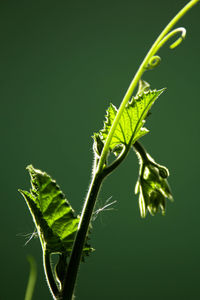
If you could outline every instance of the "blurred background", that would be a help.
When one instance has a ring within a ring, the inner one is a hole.
[[[26,166],[31,163],[36,167],[49,173],[58,183],[76,211],[80,213],[91,176],[91,169],[93,157],[91,135],[102,128],[105,112],[110,102],[118,107],[132,78],[148,50],[160,32],[171,19],[188,2],[184,0],[172,1],[96,0],[56,1],[49,0],[9,1],[2,0],[0,4],[0,94],[1,108],[0,112],[1,132],[1,264],[0,279],[1,285],[0,300],[23,300],[29,272],[29,267],[26,257],[29,253],[35,257],[38,267],[38,277],[33,299],[51,299],[43,273],[41,247],[38,239],[33,239],[26,245],[26,235],[35,231],[32,219],[24,200],[17,190],[19,188],[30,189],[30,181]],[[91,244],[96,250],[81,266],[76,291],[77,300],[123,299],[152,300],[197,299],[200,292],[200,245],[199,236],[200,222],[199,175],[200,159],[199,122],[200,100],[199,94],[200,38],[200,7],[199,3],[177,24],[187,28],[187,39],[177,48],[171,51],[166,45],[160,52],[162,63],[158,68],[145,74],[143,78],[151,83],[152,89],[167,87],[167,91],[161,96],[153,108],[151,117],[147,120],[146,126],[151,132],[142,139],[143,144],[157,162],[168,167],[170,171],[169,181],[172,189],[175,203],[167,203],[166,217],[159,215],[141,220],[138,205],[138,197],[133,194],[138,174],[138,160],[134,153],[130,153],[125,161],[105,182],[100,194],[97,209],[103,206],[109,197],[117,203],[113,206],[114,210],[102,212],[93,224]]]

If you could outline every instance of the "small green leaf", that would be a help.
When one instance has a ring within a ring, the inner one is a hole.
[[[141,93],[131,99],[131,100],[126,106],[124,110],[117,126],[114,133],[110,143],[110,150],[114,152],[117,156],[121,152],[122,148],[122,145],[129,146],[133,145],[137,140],[147,133],[148,133],[148,129],[144,128],[143,126],[148,113],[153,104],[158,98],[162,93],[165,89],[159,90],[149,90],[149,85],[145,82],[141,82]],[[104,124],[104,128],[100,132],[100,136],[104,144],[109,132],[111,127],[116,116],[117,112],[117,108],[112,104],[108,108],[106,116],[106,120]],[[144,90],[147,89],[147,91]]]
[[[147,82],[141,79],[139,82],[138,89],[136,96],[142,96],[144,93],[149,91],[150,89],[150,84]]]
[[[31,213],[40,238],[43,250],[47,250],[51,253],[65,253],[70,254],[72,248],[79,222],[79,217],[76,217],[72,208],[59,187],[53,179],[46,173],[36,169],[30,165],[27,168],[31,177],[31,182],[32,188],[30,192],[19,190],[25,199]],[[86,243],[83,254],[88,255],[92,250]]]
[[[94,135],[92,137],[94,141],[93,146],[93,150],[95,154],[96,154],[99,158],[103,149],[104,144],[101,138],[99,133],[94,133]]]

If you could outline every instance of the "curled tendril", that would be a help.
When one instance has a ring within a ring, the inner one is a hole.
[[[146,68],[146,70],[151,70],[158,66],[160,64],[161,60],[160,56],[156,55],[155,55],[150,58]]]
[[[175,48],[185,39],[186,35],[186,30],[184,27],[180,27],[173,30],[166,35],[165,36],[159,43],[156,48],[154,52],[149,60],[147,65],[145,69],[148,70],[154,69],[156,67],[160,64],[161,60],[161,59],[159,56],[155,55],[165,43],[169,40],[174,36],[179,33],[181,33],[181,36],[176,39],[175,42],[174,42],[170,45],[170,49],[174,49]]]
[[[185,39],[186,35],[186,29],[184,27],[180,27],[178,28],[173,30],[166,35],[160,42],[157,47],[156,52],[170,39],[175,35],[179,33],[181,33],[181,36],[174,42],[170,45],[170,49],[174,49],[175,48]]]

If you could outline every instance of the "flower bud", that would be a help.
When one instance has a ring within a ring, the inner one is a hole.
[[[158,164],[151,158],[149,154],[146,154],[145,158],[140,156],[141,160],[140,171],[139,178],[136,184],[135,191],[136,194],[139,193],[139,205],[141,217],[145,217],[148,211],[153,216],[159,211],[161,211],[162,215],[165,215],[166,203],[166,198],[173,201],[173,199],[169,185],[166,179],[169,175],[168,169]]]

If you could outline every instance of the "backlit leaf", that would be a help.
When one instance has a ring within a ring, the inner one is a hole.
[[[124,145],[126,146],[130,146],[136,142],[140,138],[147,133],[148,133],[148,129],[143,126],[148,113],[153,104],[156,100],[161,94],[165,90],[163,89],[159,90],[153,90],[144,91],[131,99],[131,100],[126,106],[121,116],[110,143],[110,150],[114,152],[115,154],[119,154],[121,150],[120,146]],[[104,123],[104,128],[100,132],[100,136],[104,144],[117,113],[117,109],[112,103],[107,110],[106,119]]]
[[[35,169],[31,165],[27,167],[30,174],[32,188],[30,192],[19,190],[24,197],[31,213],[40,238],[43,249],[47,250],[52,253],[65,253],[70,254],[73,244],[79,221],[79,217],[76,217],[73,210],[62,191],[53,179],[46,173],[39,170]],[[92,250],[87,244],[85,246],[83,254],[87,255]]]

